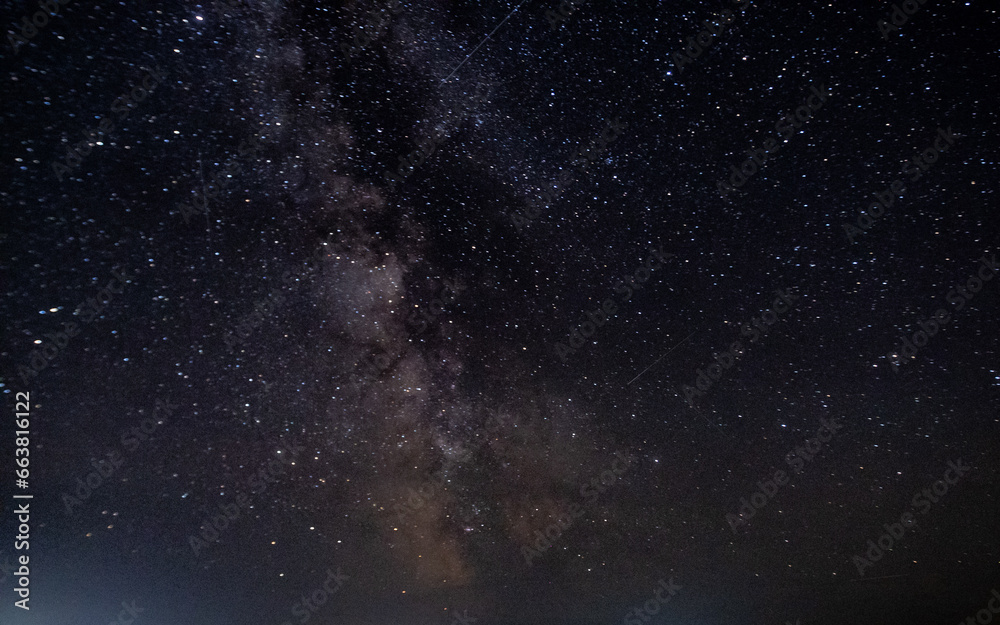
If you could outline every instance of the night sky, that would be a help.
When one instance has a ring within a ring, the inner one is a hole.
[[[785,3],[743,0],[606,3],[595,0],[282,2],[277,0],[86,2],[4,4],[2,151],[0,422],[0,624],[366,625],[987,623],[1000,618],[998,461],[1000,375],[997,183],[998,8],[986,2]]]

